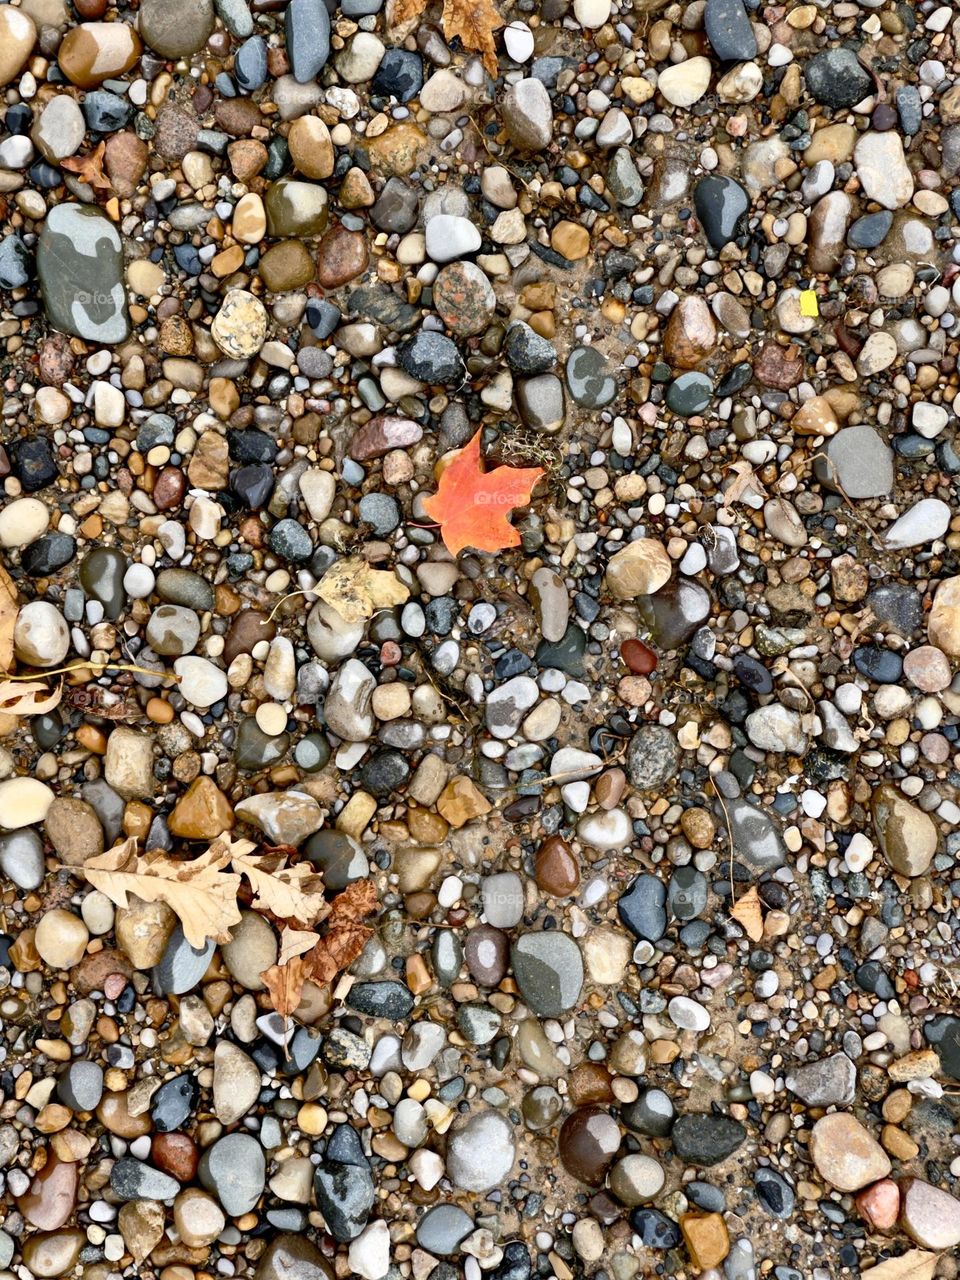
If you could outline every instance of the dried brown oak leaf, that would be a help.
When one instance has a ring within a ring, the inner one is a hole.
[[[10,672],[14,664],[14,630],[19,610],[17,589],[5,569],[0,565],[0,672]]]
[[[108,177],[104,174],[103,165],[106,144],[102,141],[93,151],[79,157],[71,157],[60,161],[61,168],[65,169],[77,175],[80,180],[95,189],[112,190],[112,186]]]
[[[173,860],[163,850],[152,850],[138,857],[136,840],[131,838],[100,855],[87,860],[82,869],[83,877],[118,906],[126,908],[131,894],[144,901],[166,903],[180,919],[187,943],[200,950],[210,938],[222,944],[231,940],[230,929],[241,923],[241,915],[237,901],[241,875],[227,870],[230,854],[216,843],[196,858],[181,862]]]
[[[326,921],[326,929],[323,938],[305,931],[283,930],[277,963],[261,973],[261,978],[269,993],[275,1011],[285,1018],[290,1017],[299,1005],[305,983],[309,980],[322,984],[330,982],[357,958],[373,931],[362,922],[377,906],[376,889],[372,881],[355,881],[335,898]],[[311,949],[304,954],[299,951],[311,937],[314,941]]]
[[[747,494],[751,492],[760,498],[766,497],[766,491],[756,475],[751,465],[745,459],[734,463],[727,469],[736,476],[723,491],[723,506],[728,507],[736,502],[744,501]]]
[[[21,716],[44,714],[52,710],[60,703],[63,692],[62,683],[52,694],[44,682],[22,682],[14,680],[0,680],[0,712],[10,715]]]
[[[306,862],[287,867],[286,854],[275,851],[258,855],[253,853],[257,846],[249,840],[232,841],[224,835],[212,845],[213,849],[222,849],[228,856],[233,868],[248,880],[254,892],[252,907],[269,913],[282,920],[294,920],[306,926],[315,924],[328,914],[329,907],[324,896],[323,878],[313,865]]]
[[[441,19],[444,36],[448,41],[458,37],[466,51],[481,53],[484,67],[494,79],[498,73],[498,67],[494,31],[506,24],[493,0],[444,0]],[[388,23],[392,29],[411,25],[427,8],[428,0],[391,0],[388,10]]]
[[[268,991],[274,1010],[285,1019],[291,1016],[300,1004],[303,988],[308,976],[308,954],[319,941],[319,935],[311,930],[299,930],[284,928],[281,933],[278,957],[275,964],[260,974]]]
[[[374,931],[362,922],[377,907],[377,893],[373,881],[363,880],[352,883],[334,899],[327,921],[324,935],[309,956],[311,967],[310,979],[322,983],[331,982],[337,973],[347,968],[359,955]]]

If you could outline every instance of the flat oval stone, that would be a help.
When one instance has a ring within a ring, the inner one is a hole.
[[[499,929],[487,924],[481,924],[470,930],[466,937],[463,952],[470,974],[479,985],[489,987],[496,987],[506,975],[509,963],[509,941],[506,935]]]
[[[578,1002],[582,988],[584,973],[582,955],[575,941],[558,930],[524,934],[513,946],[511,956],[513,968],[522,997],[534,1012],[542,1016],[556,1017],[570,1009]]]
[[[200,982],[209,965],[217,944],[210,939],[202,949],[193,948],[184,937],[182,928],[178,923],[167,945],[162,959],[152,972],[155,987],[162,994],[185,994]]]
[[[144,42],[153,50],[165,58],[174,59],[189,56],[202,48],[213,31],[215,20],[213,0],[141,0],[139,12],[139,29]]]
[[[592,1186],[600,1186],[620,1145],[621,1132],[618,1124],[609,1113],[598,1107],[583,1107],[569,1115],[560,1130],[558,1148],[563,1165],[573,1177]]]
[[[419,1246],[430,1254],[442,1256],[450,1256],[457,1252],[460,1244],[474,1229],[473,1219],[462,1209],[453,1204],[438,1204],[427,1210],[416,1229],[416,1239]]]
[[[265,1161],[263,1149],[254,1137],[242,1133],[232,1133],[220,1139],[203,1154],[199,1167],[199,1178],[204,1187],[218,1198],[225,1212],[232,1217],[238,1217],[251,1211],[257,1203],[265,1185]]]
[[[112,345],[125,341],[130,331],[123,277],[123,257],[120,236],[111,221],[94,206],[62,202],[49,208],[38,242],[37,267],[47,318],[53,327],[86,340]]]
[[[79,1164],[62,1161],[53,1152],[49,1152],[46,1164],[33,1178],[26,1193],[17,1199],[18,1208],[28,1222],[37,1229],[45,1231],[55,1231],[67,1222],[74,1210],[79,1183]]]

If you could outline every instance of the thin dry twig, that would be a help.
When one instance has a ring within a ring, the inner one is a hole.
[[[734,879],[734,843],[731,819],[724,799],[711,774],[710,782],[721,807],[727,827],[729,847],[729,877],[732,905],[736,905],[736,899]]]

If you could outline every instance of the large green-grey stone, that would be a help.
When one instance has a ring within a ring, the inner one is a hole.
[[[48,213],[38,243],[37,266],[48,321],[54,328],[87,340],[107,344],[116,344],[126,339],[130,330],[123,279],[123,259],[121,239],[115,227],[102,212],[89,206],[69,203],[52,206]]]

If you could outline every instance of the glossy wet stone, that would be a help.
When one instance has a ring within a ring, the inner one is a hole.
[[[698,180],[694,193],[696,213],[711,247],[717,251],[742,234],[750,204],[746,191],[732,178],[711,174]]]
[[[556,1016],[573,1007],[579,997],[583,982],[583,962],[579,947],[572,939],[562,933],[552,932],[526,933],[512,946],[511,957],[514,973],[524,999],[536,1013],[546,1016]]]
[[[600,1185],[620,1144],[621,1132],[616,1122],[608,1112],[596,1107],[585,1107],[573,1112],[565,1121],[559,1134],[559,1153],[564,1166],[573,1177],[592,1186]]]
[[[578,347],[571,352],[568,358],[565,371],[568,390],[576,403],[586,408],[597,409],[609,404],[616,394],[617,384],[601,352],[593,347]]]
[[[121,280],[122,262],[120,239],[113,225],[98,211],[86,206],[64,204],[50,210],[38,244],[37,269],[50,322],[65,332],[95,341],[118,342],[125,338],[129,330],[125,294]]]

